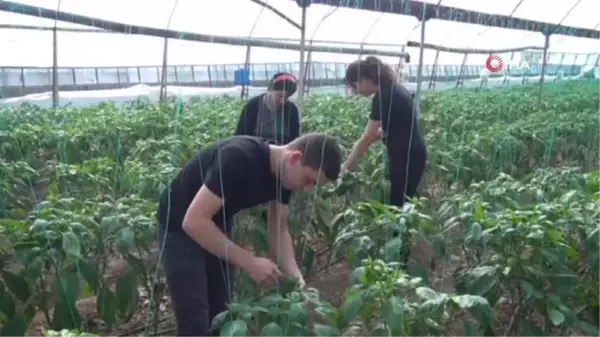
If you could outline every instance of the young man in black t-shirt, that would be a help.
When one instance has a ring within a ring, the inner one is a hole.
[[[162,258],[177,322],[179,335],[210,335],[211,320],[219,313],[227,309],[226,304],[231,300],[234,276],[233,267],[238,267],[246,271],[254,281],[266,287],[275,285],[280,275],[285,274],[299,279],[300,283],[305,284],[295,259],[292,241],[287,227],[288,205],[292,191],[309,190],[328,181],[338,179],[341,163],[341,152],[336,139],[324,134],[306,134],[285,145],[274,145],[261,138],[248,136],[235,136],[221,140],[205,148],[189,161],[162,195],[158,211],[160,227],[160,245],[163,249]],[[270,201],[268,233],[273,260],[257,256],[230,241],[233,225],[233,216],[238,212]],[[273,261],[279,262],[281,269]]]
[[[244,105],[234,135],[244,135],[257,136],[269,139],[278,144],[286,144],[297,138],[300,133],[300,125],[299,112],[297,106],[292,102],[288,100],[297,90],[296,78],[291,74],[287,73],[277,73],[272,78],[270,82],[266,93],[253,97]]]

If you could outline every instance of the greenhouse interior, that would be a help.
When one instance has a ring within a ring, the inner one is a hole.
[[[170,335],[287,336],[600,336],[600,2],[596,0],[505,0],[82,0],[0,0],[0,240],[0,336],[166,336]]]

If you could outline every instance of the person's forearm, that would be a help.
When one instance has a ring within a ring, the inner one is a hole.
[[[272,258],[281,266],[285,274],[298,277],[302,276],[301,272],[295,259],[295,255],[291,236],[288,231],[283,231],[279,233],[273,233],[270,238],[271,254]]]
[[[357,141],[352,150],[345,163],[345,169],[349,171],[353,170],[357,163],[364,155],[367,150],[368,150],[369,144],[361,138]]]
[[[225,234],[217,228],[216,224],[211,220],[205,218],[204,223],[198,223],[198,222],[191,224],[184,223],[183,229],[190,237],[206,250],[212,254],[233,264],[241,268],[245,268],[245,267],[253,256],[253,254],[237,245],[227,238]]]

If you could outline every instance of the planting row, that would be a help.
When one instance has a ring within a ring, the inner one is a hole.
[[[294,202],[290,227],[306,278],[317,272],[319,260],[335,261],[342,255],[353,269],[351,285],[341,306],[326,302],[315,289],[298,290],[285,279],[274,293],[265,294],[249,282],[239,282],[232,308],[215,319],[223,334],[306,335],[347,335],[353,333],[375,335],[408,335],[479,334],[532,335],[598,332],[598,172],[599,134],[597,82],[548,84],[541,93],[537,85],[477,91],[451,91],[426,95],[422,105],[422,127],[431,156],[421,198],[399,211],[381,204],[387,188],[380,149],[367,157],[357,172],[312,196],[298,196]],[[29,106],[0,110],[0,176],[2,260],[3,264],[0,286],[0,335],[23,335],[35,316],[42,316],[48,329],[93,330],[75,304],[82,298],[96,295],[96,311],[106,330],[129,322],[141,310],[151,323],[146,333],[157,333],[165,287],[156,264],[155,213],[159,194],[185,161],[204,144],[231,135],[243,102],[230,96],[154,105],[138,100],[121,109],[108,103],[92,108],[47,110]],[[306,103],[303,132],[317,131],[334,134],[346,148],[359,136],[368,116],[368,101],[332,96],[315,96]],[[452,263],[456,289],[450,293],[438,292],[431,271],[403,267],[404,253],[418,235],[424,237],[436,254],[436,269]],[[263,220],[249,212],[240,216],[237,238],[260,253],[268,250]],[[114,280],[108,271],[115,257],[126,261],[127,269]],[[391,231],[403,233],[393,238]]]

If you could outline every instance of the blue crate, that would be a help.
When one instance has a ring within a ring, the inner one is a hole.
[[[241,68],[234,71],[234,85],[237,86],[250,86],[251,84],[250,76],[250,72],[248,68]]]

